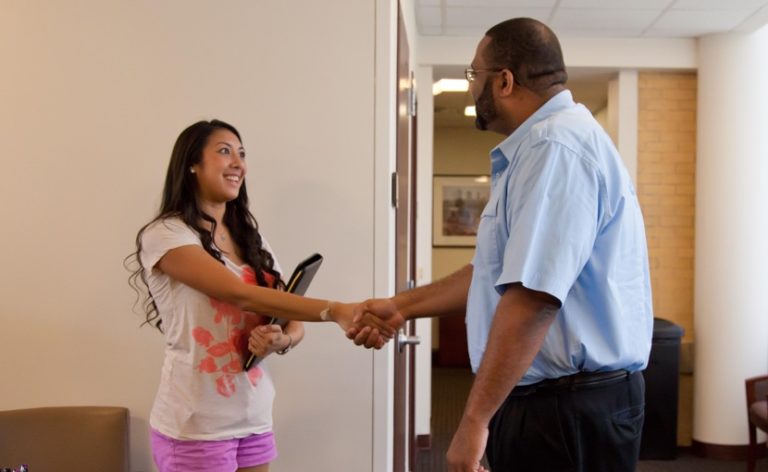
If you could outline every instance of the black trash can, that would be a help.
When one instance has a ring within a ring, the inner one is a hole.
[[[653,338],[648,367],[643,371],[645,383],[645,417],[641,442],[640,459],[670,460],[676,458],[677,450],[677,427],[679,388],[680,345],[684,331],[682,327],[664,319],[654,318]]]

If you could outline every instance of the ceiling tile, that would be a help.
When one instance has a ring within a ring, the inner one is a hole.
[[[416,20],[420,34],[433,36],[443,34],[451,36],[480,36],[491,26],[509,18],[524,16],[536,18],[546,23],[562,36],[596,37],[654,37],[693,37],[715,32],[751,32],[768,23],[768,0],[416,0]]]
[[[661,11],[674,2],[674,0],[561,0],[558,7],[563,9],[580,8],[619,9],[655,9]]]
[[[446,0],[446,5],[449,7],[462,6],[468,6],[480,8],[485,7],[499,7],[497,6],[508,7],[537,8],[551,8],[556,4],[556,0]]]
[[[607,28],[595,29],[553,29],[559,38],[628,38],[634,38],[641,37],[644,31],[642,28],[615,28],[605,27]]]
[[[707,9],[720,10],[757,9],[768,4],[767,0],[713,0],[677,0],[671,9],[692,10],[709,10]]]
[[[644,32],[642,37],[663,38],[693,38],[705,35],[711,33],[709,30],[701,28],[695,28],[691,27],[689,28],[683,28],[664,30],[651,29]]]
[[[546,21],[550,12],[550,8],[495,7],[470,8],[452,7],[447,9],[446,16],[446,28],[476,27],[483,28],[482,34],[486,30],[492,26],[510,18],[521,17],[530,17],[542,21]]]
[[[628,10],[606,9],[558,9],[549,25],[553,28],[559,30],[577,30],[592,29],[596,32],[606,28],[624,30],[643,30],[649,26],[658,15],[656,10]]]
[[[701,34],[720,32],[726,32],[736,27],[751,15],[752,11],[746,10],[669,10],[653,24],[648,33],[666,30],[679,30],[683,31],[690,30],[704,32]]]
[[[759,9],[752,15],[734,29],[734,32],[746,33],[750,33],[762,28],[768,23],[768,4]]]

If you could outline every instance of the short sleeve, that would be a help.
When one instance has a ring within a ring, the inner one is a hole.
[[[283,272],[281,267],[275,254],[266,238],[262,236],[262,248],[271,254],[273,259],[273,269],[284,277],[287,276]]]
[[[152,223],[147,227],[141,237],[141,243],[142,247],[140,255],[142,266],[146,269],[152,269],[163,256],[169,251],[176,248],[189,245],[203,246],[196,232],[189,227],[182,221],[177,218],[160,219]]]
[[[548,141],[534,147],[516,174],[520,177],[510,180],[507,192],[507,220],[509,237],[505,247],[502,273],[496,283],[497,290],[504,285],[517,282],[530,289],[547,293],[555,297],[562,303],[590,257],[596,240],[600,208],[600,176],[594,165],[573,151],[559,143]]]

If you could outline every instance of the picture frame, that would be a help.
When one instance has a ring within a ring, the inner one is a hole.
[[[490,196],[490,178],[486,175],[474,176],[435,176],[433,183],[433,246],[460,247],[472,247],[476,245],[477,230],[482,212]]]

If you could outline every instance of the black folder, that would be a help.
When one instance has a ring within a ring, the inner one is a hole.
[[[285,291],[299,295],[304,295],[322,262],[323,258],[320,254],[315,253],[299,263],[294,270],[286,285]],[[262,360],[252,353],[244,363],[243,369],[246,371]],[[271,317],[269,324],[277,324],[283,327],[287,324],[289,320],[273,317]]]

